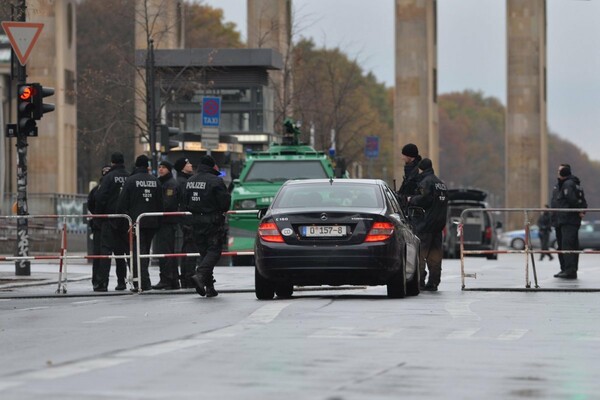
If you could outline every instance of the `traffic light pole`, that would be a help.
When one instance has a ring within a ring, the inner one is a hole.
[[[146,90],[147,112],[147,122],[148,128],[151,166],[153,174],[157,174],[157,156],[156,145],[157,141],[156,128],[156,118],[155,95],[154,91],[155,87],[154,70],[154,46],[153,41],[151,38],[148,43],[148,49],[146,61]]]
[[[16,146],[17,150],[17,215],[28,215],[27,194],[27,150],[28,146],[27,139],[27,133],[22,132],[18,129]],[[29,248],[28,219],[20,217],[17,221],[17,236],[16,255],[19,257],[25,257],[29,256]],[[15,275],[20,276],[31,276],[30,261],[26,260],[19,260],[15,262]],[[17,80],[19,84],[25,84],[27,76],[25,65],[17,63]],[[17,16],[17,20],[22,21],[26,21],[26,0],[21,0],[18,7]],[[15,57],[13,55],[10,59],[14,62]]]

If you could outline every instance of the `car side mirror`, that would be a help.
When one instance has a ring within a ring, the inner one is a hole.
[[[257,211],[257,219],[262,219],[266,213],[268,209],[269,208],[262,208]]]

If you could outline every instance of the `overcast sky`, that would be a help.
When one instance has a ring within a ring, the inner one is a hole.
[[[600,0],[548,0],[548,122],[550,131],[568,139],[587,153],[592,159],[600,161]],[[506,104],[506,0],[438,0],[438,56],[439,94],[468,89],[481,91],[487,96],[495,96]],[[293,0],[294,15],[299,27],[299,35],[313,38],[317,45],[329,48],[338,47],[351,57],[357,59],[366,71],[372,71],[379,80],[389,86],[394,86],[394,0]],[[246,40],[246,0],[202,0],[206,4],[223,9],[226,21],[234,22]]]

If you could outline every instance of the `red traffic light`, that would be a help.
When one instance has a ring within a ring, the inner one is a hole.
[[[31,99],[34,93],[33,87],[31,86],[21,86],[19,89],[19,98],[24,101],[27,101]]]

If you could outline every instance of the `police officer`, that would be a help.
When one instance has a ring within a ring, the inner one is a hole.
[[[93,255],[101,255],[101,234],[102,220],[99,218],[90,218],[89,223],[92,232],[93,250]],[[99,186],[95,185],[89,192],[87,202],[87,208],[90,214],[96,214],[96,205],[95,196]],[[98,287],[100,283],[99,274],[100,259],[95,258],[92,262],[92,283],[93,287]],[[98,184],[102,183],[102,178],[111,170],[111,165],[107,165],[102,168],[100,178]]]
[[[448,199],[446,185],[434,173],[431,160],[424,157],[417,166],[421,172],[418,187],[419,194],[412,196],[408,199],[410,206],[417,206],[426,210],[423,218],[416,223],[416,232],[421,241],[420,250],[420,278],[421,290],[432,291],[437,291],[441,278],[443,250],[442,245],[442,231],[446,224]],[[425,286],[425,280],[427,273],[425,269],[426,264],[429,271],[429,279]]]
[[[171,163],[165,160],[160,162],[158,168],[158,179],[161,184],[163,192],[163,203],[165,212],[174,212],[179,211],[180,203],[183,197],[178,183],[172,175],[172,171],[173,167]],[[155,246],[158,253],[163,254],[171,254],[175,252],[175,238],[178,226],[178,221],[177,217],[163,217],[155,237]],[[168,258],[159,258],[160,276],[160,282],[151,288],[158,290],[171,289],[179,289],[180,287],[177,265],[177,259],[170,257]]]
[[[118,199],[122,186],[128,175],[125,169],[123,153],[116,152],[111,155],[111,166],[110,170],[102,179],[95,194],[95,214],[113,214],[117,212],[117,207]],[[101,220],[101,255],[126,255],[129,251],[128,232],[128,226],[123,219],[112,218]],[[94,291],[102,292],[106,292],[108,287],[111,258],[101,259],[98,264],[98,268],[96,280],[93,284]],[[116,259],[116,273],[118,282],[114,290],[126,290],[126,282],[125,284],[127,270],[125,259]]]
[[[200,158],[196,174],[188,180],[186,184],[185,203],[186,209],[193,214],[191,219],[195,242],[201,255],[196,272],[192,277],[197,293],[202,296],[213,297],[219,295],[214,287],[213,269],[220,258],[222,249],[225,218],[224,213],[229,210],[231,198],[226,186],[221,178],[214,159],[209,154]]]
[[[198,253],[193,234],[193,230],[188,216],[180,219],[180,223],[177,231],[175,248],[177,252],[186,253]],[[196,261],[196,257],[183,257],[178,260],[180,267],[180,279],[182,288],[195,288],[190,277],[195,274]],[[182,157],[175,161],[174,168],[177,174],[176,178],[183,196],[185,195],[185,188],[187,181],[193,174],[193,167],[188,158]],[[180,211],[187,211],[182,203]]]
[[[580,189],[580,179],[572,174],[570,165],[566,164],[561,164],[558,169],[558,181],[553,190],[552,203],[551,201],[552,208],[587,208],[587,204],[583,198],[578,195],[583,192]],[[558,248],[560,250],[579,250],[578,232],[581,225],[581,221],[585,213],[581,212],[555,212],[553,218],[555,226]],[[577,279],[578,263],[579,255],[571,253],[559,254],[561,271],[553,276],[557,278],[568,279]]]
[[[148,170],[149,160],[146,155],[139,155],[135,162],[135,167],[131,175],[127,179],[124,184],[120,195],[117,208],[118,212],[128,214],[134,222],[140,214],[151,212],[163,212],[163,195],[160,183],[156,177],[150,174]],[[141,254],[149,254],[152,240],[159,226],[158,217],[145,217],[140,222],[140,239],[139,237],[140,249],[134,248],[133,267],[133,276],[137,278],[137,251]],[[140,262],[141,264],[141,285],[142,291],[147,291],[152,289],[148,270],[149,258],[142,258]],[[138,291],[138,283],[135,281],[133,291]]]
[[[552,228],[552,217],[550,212],[544,210],[540,215],[537,221],[538,228],[541,245],[541,250],[549,250],[549,244],[550,236]],[[552,253],[542,253],[539,260],[542,261],[546,255],[552,262],[553,258]],[[549,207],[546,203],[545,208]]]
[[[402,148],[402,158],[405,164],[404,167],[404,172],[403,181],[401,186],[397,193],[401,206],[405,210],[408,202],[407,198],[417,194],[419,178],[419,170],[418,165],[422,158],[419,154],[418,148],[415,144],[409,143]]]

